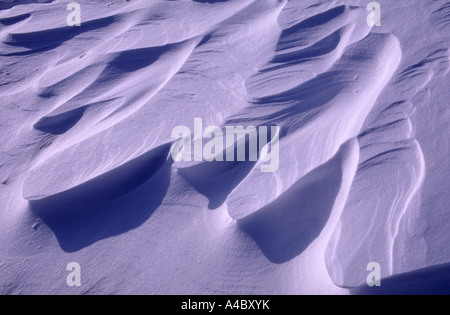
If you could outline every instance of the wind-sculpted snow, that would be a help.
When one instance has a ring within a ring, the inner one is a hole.
[[[447,271],[450,260],[448,224],[448,141],[449,137],[448,76],[450,67],[449,2],[413,0],[410,8],[394,1],[382,1],[382,27],[368,25],[367,1],[259,0],[200,1],[183,0],[77,1],[82,7],[82,26],[66,26],[67,2],[31,1],[1,1],[0,6],[0,144],[0,243],[0,293],[39,293],[298,294],[321,293],[358,294],[440,292],[449,289],[438,275]],[[256,161],[177,161],[171,152],[177,140],[171,131],[179,125],[195,130],[195,119],[202,119],[203,126],[214,126],[225,132],[228,126],[273,127],[265,150],[279,144],[279,167],[272,172],[263,172],[264,154],[258,150]],[[67,262],[78,261],[86,272],[81,289],[63,287]],[[374,261],[382,267],[383,289],[366,287],[367,266]],[[423,290],[404,283],[416,281]]]

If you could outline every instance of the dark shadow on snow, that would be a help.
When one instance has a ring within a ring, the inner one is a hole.
[[[82,249],[100,240],[127,232],[138,227],[150,218],[153,213],[160,205],[167,192],[170,183],[172,160],[167,158],[170,145],[164,145],[106,174],[61,194],[36,201],[30,201],[31,209],[41,217],[44,222],[55,234],[63,250],[67,252],[74,252]]]
[[[52,0],[11,0],[7,2],[5,1],[0,1],[0,10],[4,10],[12,8],[16,6],[30,4],[44,4],[51,3],[54,1]]]
[[[186,180],[193,186],[195,190],[209,199],[209,204],[208,206],[210,210],[216,209],[224,203],[229,195],[250,172],[255,167],[255,162],[206,162],[195,166],[179,170],[178,174],[182,176]]]
[[[21,14],[21,15],[5,18],[0,18],[0,24],[3,26],[10,26],[19,23],[28,19],[31,17],[31,14]]]
[[[11,34],[4,40],[4,44],[14,47],[26,48],[26,50],[4,54],[0,53],[1,56],[22,56],[49,51],[58,47],[77,36],[92,31],[99,30],[112,24],[119,18],[115,16],[111,16],[83,23],[80,27],[64,27],[34,32]]]
[[[264,254],[271,262],[281,264],[289,261],[301,254],[320,234],[328,221],[341,185],[342,174],[340,153],[333,159],[309,173],[295,184],[275,201],[258,211],[239,221],[239,225],[247,234],[253,238]]]
[[[350,292],[355,295],[450,295],[450,264],[444,264],[442,265],[436,266],[387,278],[381,281],[381,287],[371,287],[367,286],[354,289],[351,289]]]
[[[218,209],[226,200],[231,193],[248,175],[255,167],[258,162],[254,161],[250,161],[250,140],[248,135],[246,135],[245,150],[245,161],[238,161],[237,152],[238,152],[236,138],[234,145],[234,161],[226,161],[226,155],[223,151],[223,161],[203,162],[194,166],[181,169],[178,172],[195,190],[209,199],[209,210]],[[270,143],[274,136],[269,126],[265,143]],[[258,149],[262,138],[257,130],[258,138]],[[259,161],[261,152],[260,153],[259,148],[256,156]],[[245,128],[249,126],[243,124],[236,124],[241,125]],[[255,128],[259,130],[259,125]],[[223,130],[224,135],[227,133]]]
[[[78,123],[78,121],[82,118],[87,107],[81,107],[58,115],[52,116],[47,116],[40,119],[33,127],[37,130],[47,133],[57,135],[63,134],[69,130]]]
[[[295,48],[294,44],[298,42],[301,38],[301,34],[306,32],[311,29],[322,26],[327,23],[345,13],[346,7],[347,6],[344,5],[331,9],[323,13],[316,15],[289,28],[283,31],[281,35],[280,40],[277,46],[277,51],[281,51],[287,49]]]

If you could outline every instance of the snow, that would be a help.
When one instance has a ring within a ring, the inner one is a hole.
[[[208,0],[183,0],[77,1],[81,7],[82,26],[67,26],[67,2],[59,0],[0,1],[0,201],[0,294],[330,294],[441,293],[450,291],[448,282],[450,214],[448,210],[450,115],[449,103],[450,35],[450,12],[447,0],[378,1],[382,9],[382,26],[368,26],[367,0]],[[194,131],[196,117],[206,126],[279,127],[279,167],[273,172],[262,172],[263,153],[257,161],[174,162],[170,153],[175,143],[171,131],[179,125]],[[78,262],[82,273],[82,287],[67,287],[67,264]],[[368,264],[374,262],[381,264],[382,288],[367,287]]]

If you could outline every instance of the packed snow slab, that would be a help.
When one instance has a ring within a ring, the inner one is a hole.
[[[264,0],[200,1],[78,1],[82,9],[81,27],[67,27],[67,2],[30,0],[0,2],[0,98],[2,106],[0,167],[1,197],[0,222],[0,293],[123,293],[320,294],[436,293],[449,291],[445,283],[449,260],[448,167],[449,110],[449,18],[447,1],[397,3],[381,0],[382,26],[368,26],[367,1],[286,1]],[[170,134],[177,125],[195,130],[195,118],[202,120],[204,127],[213,126],[225,131],[227,126],[278,126],[279,159],[271,172],[262,172],[267,163],[261,154],[255,162],[175,162],[170,154],[176,140]],[[83,287],[66,287],[66,265],[74,260],[83,267]],[[381,266],[382,288],[367,288],[368,265],[374,261]]]

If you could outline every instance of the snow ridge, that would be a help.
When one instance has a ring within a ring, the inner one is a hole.
[[[56,12],[66,12],[65,4],[59,1],[30,1],[0,3],[0,97],[2,101],[0,168],[0,199],[6,201],[0,214],[1,240],[6,246],[0,250],[0,293],[65,292],[51,281],[40,286],[41,273],[56,274],[53,269],[39,271],[27,281],[20,269],[34,257],[45,265],[64,265],[69,258],[91,268],[84,293],[201,293],[234,294],[365,293],[366,267],[369,262],[380,262],[387,282],[402,288],[401,279],[416,278],[429,285],[422,275],[449,269],[442,260],[437,271],[431,267],[429,228],[432,220],[424,215],[423,198],[429,198],[425,190],[433,156],[424,141],[423,128],[417,121],[416,113],[436,114],[430,109],[439,81],[448,79],[450,55],[445,39],[437,39],[414,50],[405,43],[406,35],[390,25],[395,18],[388,14],[381,28],[369,27],[365,1],[243,0],[217,1],[183,0],[79,1],[83,7],[83,26],[68,28]],[[275,173],[260,172],[261,159],[255,162],[174,162],[169,154],[172,146],[171,129],[179,125],[193,127],[194,117],[202,118],[205,125],[226,126],[280,126],[280,167]],[[429,28],[444,33],[449,24],[449,2],[436,0],[426,13]],[[110,270],[92,267],[92,261],[110,266]],[[390,3],[396,14],[405,8]],[[15,274],[25,285],[18,285],[10,274]],[[115,272],[126,273],[125,278],[113,276]],[[12,263],[16,258],[22,261],[16,266]]]

